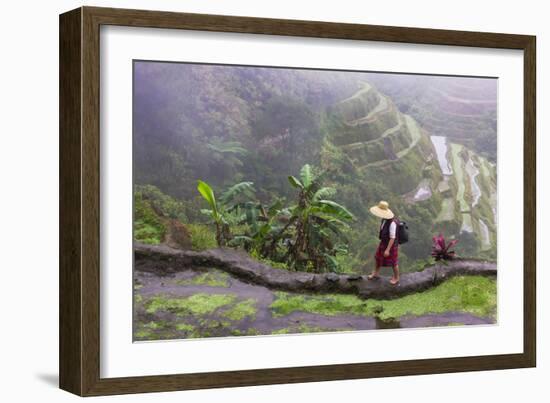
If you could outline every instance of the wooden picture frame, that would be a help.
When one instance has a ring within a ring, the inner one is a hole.
[[[536,176],[536,41],[534,36],[319,22],[101,8],[82,7],[60,15],[60,307],[60,388],[82,396],[101,395],[320,381],[532,367],[536,365]],[[99,113],[100,31],[101,25],[111,25],[276,35],[361,40],[523,50],[524,54],[524,246],[524,348],[522,354],[514,354],[316,366],[117,378],[100,378],[100,371],[99,259],[100,231]]]

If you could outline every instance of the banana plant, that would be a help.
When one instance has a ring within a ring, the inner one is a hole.
[[[355,217],[343,206],[327,198],[334,196],[336,192],[333,188],[321,186],[320,176],[315,174],[311,166],[307,164],[302,167],[299,179],[293,176],[288,177],[289,183],[299,191],[297,204],[292,210],[292,215],[290,219],[295,228],[295,237],[290,244],[287,255],[290,264],[297,269],[302,269],[312,266],[315,271],[321,271],[329,268],[335,270],[337,263],[334,257],[347,243],[343,231]]]
[[[306,164],[301,168],[299,178],[288,176],[289,182],[298,192],[296,205],[285,207],[282,198],[266,206],[254,199],[254,190],[252,182],[242,182],[229,187],[217,200],[211,187],[205,181],[199,181],[198,190],[211,207],[203,213],[210,215],[216,226],[216,238],[219,246],[240,246],[272,260],[285,263],[296,270],[337,271],[339,265],[335,256],[346,253],[349,242],[345,233],[354,217],[346,208],[330,199],[337,194],[334,188],[321,186],[321,175],[316,174],[310,165]],[[231,234],[231,225],[245,224],[246,233],[235,235]]]
[[[256,252],[261,256],[277,261],[279,261],[281,257],[279,253],[279,241],[281,241],[285,226],[291,214],[289,210],[283,204],[283,199],[278,199],[269,206],[265,206],[260,203],[249,202],[244,204],[245,216],[245,220],[248,230],[246,234],[234,237],[234,244],[244,246],[247,250]]]
[[[241,213],[242,199],[253,197],[254,193],[253,182],[241,182],[234,185],[227,189],[220,197],[219,202],[216,198],[213,189],[207,182],[200,180],[199,179],[197,189],[204,199],[208,202],[210,209],[201,209],[202,213],[211,217],[216,227],[216,239],[218,246],[225,246],[230,242],[233,237],[231,231],[230,226],[237,223],[242,220]]]

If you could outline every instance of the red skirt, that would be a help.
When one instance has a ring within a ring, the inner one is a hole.
[[[398,265],[398,244],[396,239],[389,252],[389,256],[384,258],[384,252],[388,244],[381,241],[376,251],[375,258],[378,267],[392,267]]]

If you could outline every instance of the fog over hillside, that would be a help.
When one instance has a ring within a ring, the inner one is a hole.
[[[379,220],[368,213],[368,208],[380,200],[387,200],[392,208],[410,227],[411,241],[402,247],[402,270],[417,270],[429,256],[432,236],[440,232],[460,240],[457,249],[463,256],[496,258],[496,205],[497,79],[364,73],[175,63],[134,62],[133,141],[135,186],[153,185],[164,195],[183,204],[181,216],[182,224],[207,223],[207,218],[199,211],[206,206],[197,191],[197,180],[209,182],[217,193],[241,181],[253,181],[256,199],[265,204],[280,198],[290,203],[296,191],[288,184],[288,175],[298,175],[303,164],[310,164],[323,178],[325,185],[337,189],[333,198],[356,216],[349,233],[349,251],[339,258],[345,271],[359,270],[371,261],[377,242]]]

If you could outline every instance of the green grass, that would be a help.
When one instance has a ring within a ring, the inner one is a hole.
[[[230,304],[234,302],[236,297],[230,294],[208,294],[200,293],[184,298],[175,298],[161,295],[155,296],[145,302],[145,308],[147,313],[153,314],[159,311],[167,311],[175,314],[179,316],[192,315],[203,315],[210,314],[222,307]]]
[[[452,278],[434,289],[421,293],[414,294],[395,300],[377,302],[383,309],[380,315],[381,319],[397,318],[406,315],[422,315],[430,313],[463,312],[484,317],[496,315],[497,292],[495,279],[478,276],[464,276]]]
[[[180,298],[175,298],[168,296],[156,296],[144,302],[145,311],[149,314],[155,314],[165,312],[175,314],[177,318],[169,321],[163,320],[138,323],[134,335],[137,340],[151,340],[224,336],[228,334],[235,335],[247,335],[258,334],[254,329],[248,329],[244,333],[234,328],[235,324],[246,319],[255,319],[257,310],[254,299],[239,300],[236,295],[228,294],[196,294],[190,297]]]
[[[139,323],[134,333],[134,337],[139,340],[151,340],[168,339],[177,337],[177,336],[173,328],[168,322],[164,321],[152,321],[144,323]]]
[[[219,271],[220,270],[211,269],[212,271],[200,274],[188,279],[178,279],[173,281],[173,283],[179,285],[183,286],[194,285],[201,285],[213,287],[229,287],[229,282],[230,276],[226,273]]]
[[[136,339],[141,340],[154,340],[158,338],[159,337],[156,337],[155,333],[149,330],[145,329],[140,329],[135,331],[134,335]]]
[[[431,313],[458,312],[464,312],[479,316],[494,316],[496,312],[496,280],[479,276],[467,276],[463,277],[454,277],[435,288],[421,293],[412,294],[395,300],[364,300],[352,295],[300,295],[281,292],[276,292],[277,298],[271,306],[274,316],[283,316],[298,311],[327,315],[331,316],[345,314],[372,316],[377,316],[383,320],[398,318],[405,315],[414,315],[418,316]]]
[[[162,311],[172,313],[178,316],[191,316],[199,320],[207,320],[205,316],[215,314],[232,321],[240,321],[246,318],[254,318],[257,311],[254,299],[239,300],[234,294],[211,294],[199,293],[188,297],[178,298],[162,295],[155,296],[149,299],[144,302],[145,311],[150,314],[154,314]]]
[[[224,309],[220,316],[222,316],[233,321],[240,321],[246,318],[255,318],[257,310],[255,306],[256,300],[252,299],[248,299],[239,302],[232,306],[226,309]]]
[[[370,314],[367,301],[360,299],[353,295],[340,295],[336,294],[318,295],[306,295],[292,294],[284,292],[276,292],[277,299],[270,306],[275,317],[285,316],[293,312],[298,311],[313,313],[331,316],[343,314],[350,314],[361,315]]]
[[[176,324],[176,329],[179,331],[189,332],[193,332],[195,330],[195,326],[192,325],[187,323],[180,323]]]
[[[214,228],[210,225],[198,224],[185,224],[190,233],[191,239],[192,249],[198,251],[215,248],[217,247],[216,237]]]
[[[232,325],[228,322],[210,319],[200,319],[197,324],[181,323],[176,324],[176,329],[179,333],[178,337],[191,338],[199,338],[217,336],[221,335],[223,331]]]

